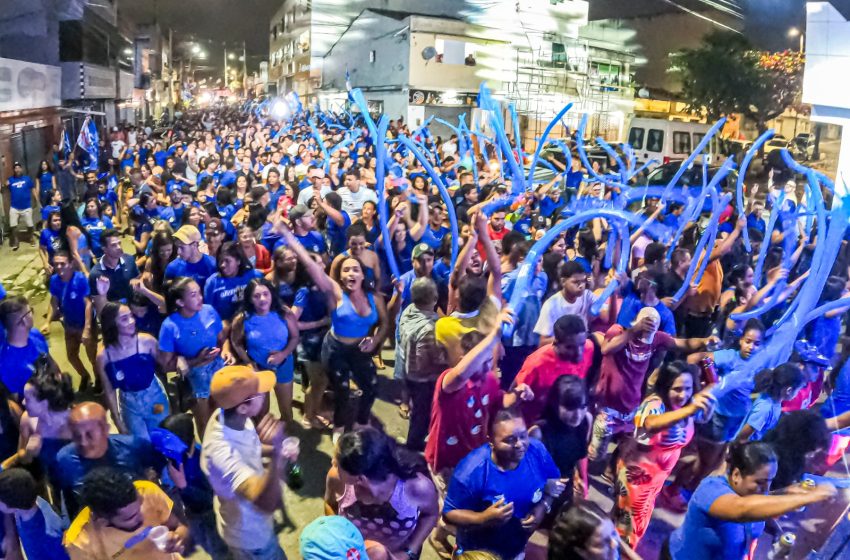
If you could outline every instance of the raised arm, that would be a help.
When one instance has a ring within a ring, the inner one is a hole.
[[[502,300],[501,282],[502,276],[500,259],[493,242],[489,237],[487,229],[487,217],[480,212],[475,214],[474,221],[475,227],[484,249],[489,272],[488,285],[488,295],[497,298],[497,302]]]
[[[714,248],[709,257],[709,262],[719,259],[730,252],[744,227],[746,227],[746,216],[739,216],[734,229],[721,243]]]
[[[442,388],[445,392],[450,393],[458,391],[478,369],[485,360],[492,356],[492,349],[501,336],[502,324],[506,322],[512,323],[513,319],[508,308],[504,308],[500,314],[499,319],[486,337],[469,352],[463,356],[459,363],[455,366],[443,377]]]
[[[777,517],[800,508],[833,497],[836,493],[836,489],[831,485],[826,484],[817,486],[808,492],[779,495],[764,495],[758,494],[743,496],[733,493],[721,496],[712,503],[709,509],[709,514],[719,519],[741,523],[759,521]]]
[[[316,285],[329,299],[332,303],[332,308],[335,307],[342,296],[340,287],[325,272],[323,266],[316,262],[284,223],[277,217],[273,231],[281,234],[287,244],[296,254],[299,260],[305,268],[313,281]]]

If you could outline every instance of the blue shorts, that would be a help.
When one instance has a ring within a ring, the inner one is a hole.
[[[190,369],[187,375],[187,378],[192,389],[193,396],[197,399],[205,399],[210,397],[210,388],[211,380],[215,372],[225,366],[222,357],[218,357],[208,364]]]
[[[275,371],[276,375],[276,383],[292,383],[294,378],[294,363],[295,361],[294,354],[290,354],[284,362],[276,367]]]

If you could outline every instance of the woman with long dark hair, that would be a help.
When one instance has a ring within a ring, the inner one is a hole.
[[[74,206],[70,203],[63,203],[60,210],[61,226],[59,232],[59,236],[64,240],[64,244],[79,270],[87,276],[92,265],[92,256],[91,245],[88,232],[84,228]]]
[[[176,258],[175,242],[172,233],[168,231],[160,231],[155,233],[152,239],[150,255],[146,262],[143,280],[149,289],[159,294],[165,294],[165,270],[169,263]]]
[[[103,386],[107,404],[116,426],[121,433],[149,439],[149,431],[154,428],[169,414],[169,403],[163,386],[156,374],[159,355],[157,340],[150,335],[137,332],[135,317],[127,305],[107,302],[100,314],[104,348],[97,354],[96,369]]]
[[[204,301],[216,310],[227,328],[230,323],[243,303],[245,290],[250,280],[262,276],[251,264],[238,244],[234,242],[225,242],[218,253],[218,271],[207,279],[204,289]]]
[[[252,365],[256,370],[272,370],[276,372],[275,392],[282,419],[287,422],[292,421],[292,403],[294,368],[294,352],[299,340],[297,321],[290,309],[282,305],[276,291],[270,282],[263,278],[254,278],[248,282],[244,295],[243,311],[234,318],[231,339],[234,352],[244,363]]]
[[[103,254],[100,237],[104,230],[113,228],[113,222],[108,216],[104,216],[101,204],[97,198],[89,198],[85,203],[81,224],[88,236],[91,246],[91,250],[95,257],[100,259]]]
[[[42,160],[39,164],[39,166],[36,178],[38,182],[38,189],[40,205],[44,207],[49,205],[52,197],[52,193],[56,188],[56,180],[52,166],[47,160]]]
[[[403,558],[418,558],[425,540],[436,525],[439,514],[438,495],[423,460],[417,455],[398,448],[389,436],[373,428],[361,428],[345,434],[340,438],[336,447],[333,465],[327,475],[325,494],[325,509],[327,514],[337,514],[352,521],[362,534],[370,557]]]
[[[656,498],[679,459],[682,450],[694,436],[694,421],[704,422],[712,415],[714,402],[708,391],[694,394],[699,385],[699,369],[680,361],[675,361],[662,367],[656,381],[653,393],[648,396],[639,407],[635,416],[636,437],[623,447],[617,466],[617,498],[615,502],[615,519],[621,536],[628,539],[630,545],[635,548],[648,528]]]
[[[377,370],[371,356],[380,349],[389,329],[389,322],[383,297],[374,292],[374,286],[366,281],[363,263],[353,257],[347,257],[342,261],[337,275],[330,277],[284,224],[279,223],[278,228],[282,233],[286,244],[294,250],[316,284],[325,296],[331,311],[331,329],[324,339],[322,350],[322,362],[326,367],[335,395],[334,420],[334,433],[336,439],[355,422],[362,427],[370,422],[372,406],[376,397]],[[353,377],[362,393],[358,401],[358,409],[354,411],[350,399],[350,381]]]

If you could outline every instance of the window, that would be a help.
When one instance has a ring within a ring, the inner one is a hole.
[[[644,128],[632,127],[630,130],[629,135],[628,142],[633,148],[638,150],[643,149],[645,132]]]
[[[687,132],[673,132],[673,154],[690,154],[691,150],[691,135]]]
[[[662,152],[664,143],[664,131],[657,129],[650,129],[647,136],[646,150],[652,152]]]
[[[462,41],[443,39],[436,39],[434,45],[437,52],[436,62],[440,63],[473,66],[477,65],[476,58],[477,44]]]

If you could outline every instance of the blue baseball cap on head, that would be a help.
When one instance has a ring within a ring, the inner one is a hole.
[[[354,524],[346,518],[339,516],[325,516],[315,520],[305,527],[300,536],[300,552],[303,560],[369,560],[362,535]]]

